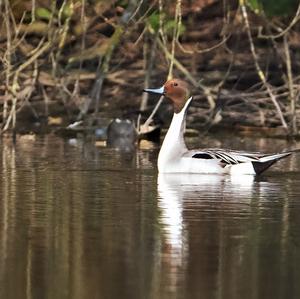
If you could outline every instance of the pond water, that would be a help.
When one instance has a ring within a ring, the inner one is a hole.
[[[254,179],[249,176],[242,177],[183,175],[158,176],[156,166],[159,146],[145,141],[134,153],[124,153],[105,147],[96,147],[93,142],[69,141],[52,136],[40,137],[18,137],[16,146],[8,139],[3,139],[0,146],[1,167],[0,189],[1,193],[0,210],[0,298],[186,298],[300,298],[300,153],[280,162],[262,177]],[[298,146],[282,140],[241,138],[206,138],[201,139],[202,144],[248,150],[279,151]]]

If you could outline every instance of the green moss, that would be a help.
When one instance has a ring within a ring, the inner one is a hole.
[[[299,0],[246,0],[247,4],[255,13],[259,14],[263,12],[268,16],[270,17],[275,16],[287,16],[292,15],[295,11],[299,2],[297,1]]]

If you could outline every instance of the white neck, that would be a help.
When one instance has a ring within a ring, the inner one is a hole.
[[[187,151],[187,148],[185,144],[184,137],[185,125],[185,121],[186,111],[193,97],[190,97],[187,101],[182,109],[179,113],[174,113],[170,126],[162,144],[159,154],[158,161],[158,165],[159,171],[162,171],[166,165],[174,160],[178,159],[183,153]]]

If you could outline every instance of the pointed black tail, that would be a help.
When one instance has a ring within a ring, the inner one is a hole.
[[[294,150],[278,154],[270,155],[260,158],[260,160],[258,161],[253,161],[252,163],[255,173],[258,175],[262,173],[270,167],[275,163],[280,160],[286,157],[291,155],[292,153],[297,152],[300,150],[298,149]]]

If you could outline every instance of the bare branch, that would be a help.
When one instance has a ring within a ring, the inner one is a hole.
[[[244,0],[240,0],[240,6],[242,11],[242,15],[244,19],[248,37],[250,45],[250,47],[253,58],[257,72],[257,74],[267,90],[270,97],[276,109],[281,121],[283,127],[287,130],[288,128],[287,124],[284,118],[283,114],[274,94],[273,94],[271,89],[262,70],[259,65],[255,48],[252,36],[249,22],[248,17],[247,10],[245,5]]]

